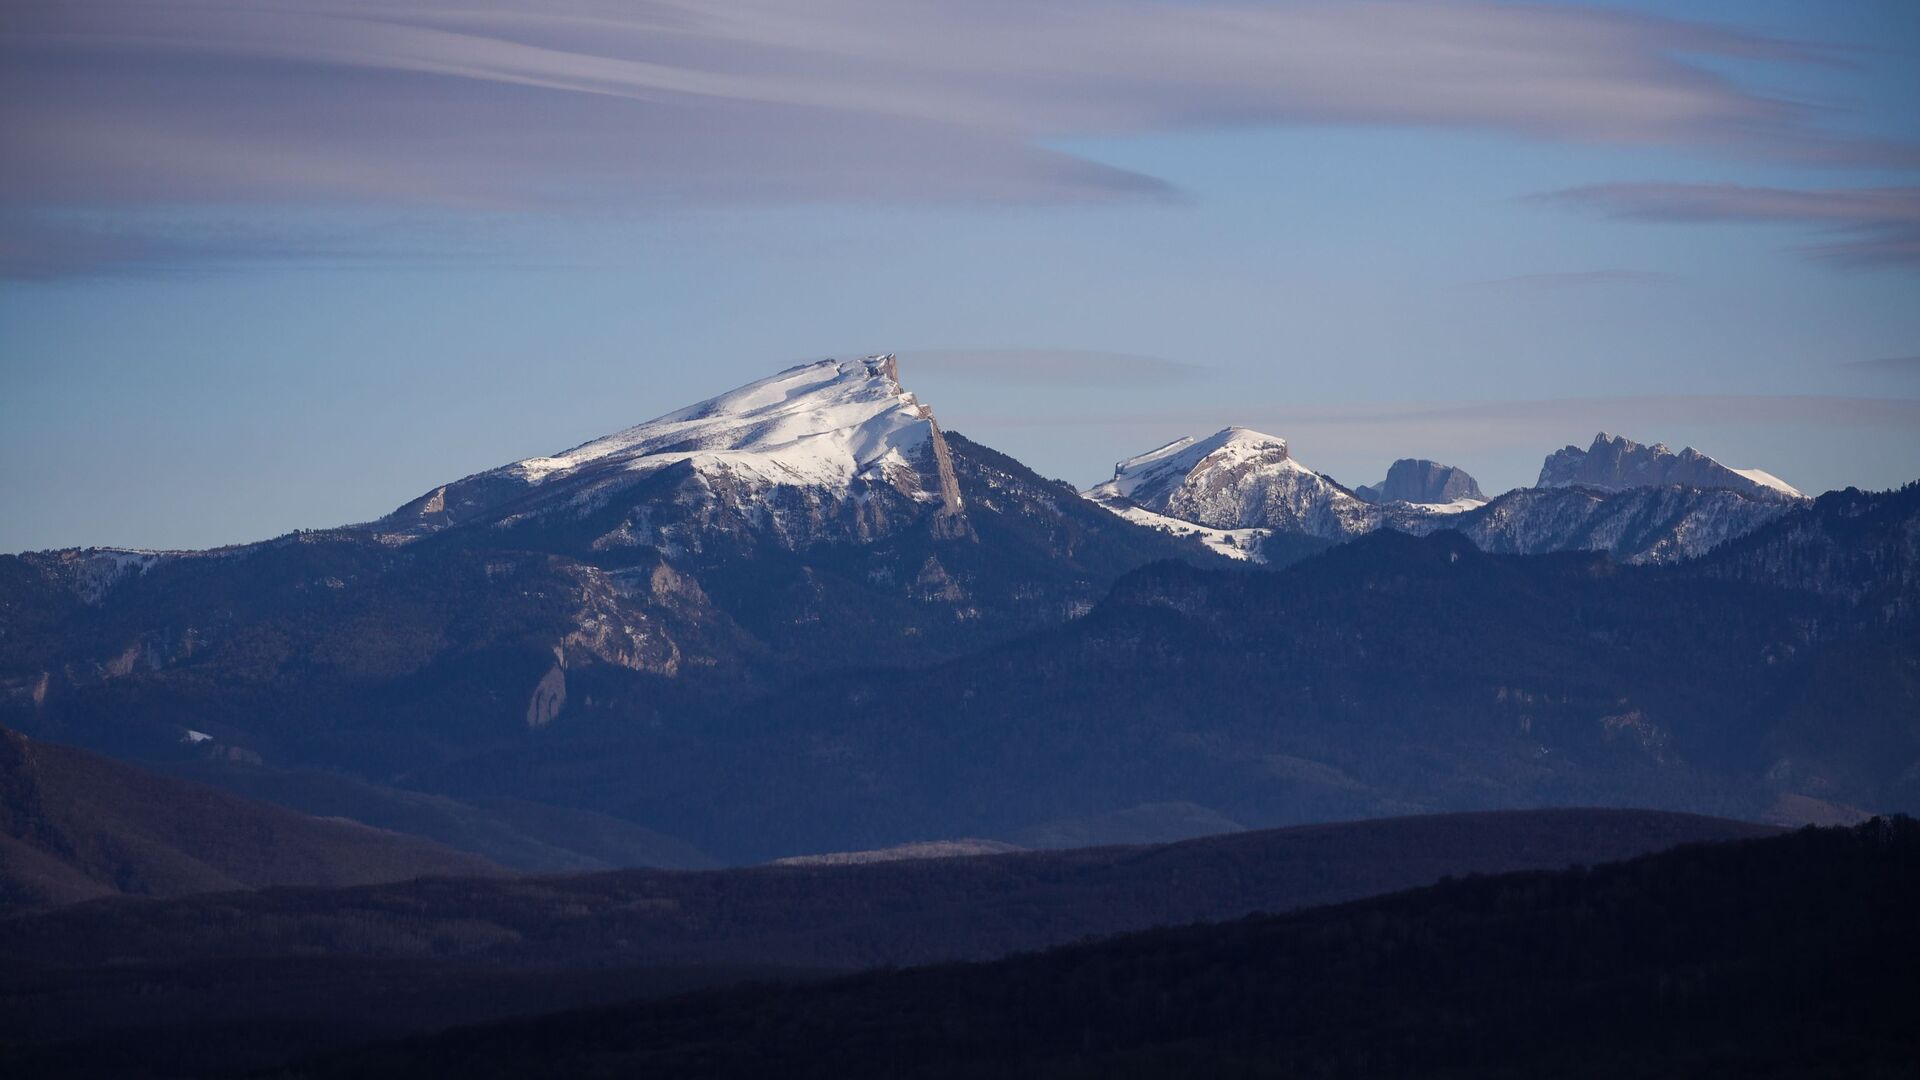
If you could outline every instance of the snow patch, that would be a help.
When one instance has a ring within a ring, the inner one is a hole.
[[[1263,564],[1262,543],[1272,531],[1264,528],[1220,529],[1199,525],[1121,502],[1106,502],[1088,496],[1091,501],[1134,523],[1165,532],[1177,537],[1197,539],[1216,553],[1239,560]]]
[[[1730,471],[1759,485],[1796,498],[1805,498],[1804,494],[1781,479],[1763,470],[1757,469],[1730,469]]]
[[[1422,514],[1441,515],[1453,515],[1475,510],[1487,504],[1488,500],[1464,497],[1449,502],[1441,503],[1417,503],[1399,502],[1386,504],[1402,511]]]
[[[72,560],[72,580],[74,589],[88,605],[99,605],[114,588],[123,581],[143,574],[166,557],[160,552],[136,549],[94,548],[79,552]]]

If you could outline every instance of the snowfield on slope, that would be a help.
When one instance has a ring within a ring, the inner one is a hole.
[[[893,356],[878,356],[848,361],[823,360],[790,368],[774,376],[549,457],[528,458],[496,470],[538,485],[592,466],[616,465],[630,471],[644,471],[683,461],[712,466],[771,484],[845,488],[859,475],[907,467],[909,453],[923,446],[932,436],[932,413],[899,385]]]
[[[1133,507],[1217,530],[1260,528],[1303,533],[1338,540],[1369,531],[1376,517],[1372,507],[1331,480],[1292,459],[1286,440],[1241,427],[1228,427],[1203,439],[1184,438],[1117,464],[1114,477],[1084,494],[1112,510]]]
[[[433,489],[370,526],[376,532],[405,539],[451,527],[479,523],[508,524],[558,512],[579,516],[593,512],[615,493],[672,467],[685,468],[684,504],[723,502],[751,518],[808,517],[819,503],[860,504],[883,487],[918,504],[935,504],[948,518],[962,513],[961,496],[951,471],[946,444],[930,409],[901,387],[894,356],[881,355],[852,360],[823,360],[791,367],[775,375],[553,455],[528,458]]]

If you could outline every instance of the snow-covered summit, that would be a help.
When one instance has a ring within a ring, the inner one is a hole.
[[[1225,530],[1259,528],[1303,533],[1334,539],[1356,535],[1370,527],[1371,508],[1340,485],[1293,459],[1285,439],[1240,427],[1228,427],[1202,439],[1184,438],[1116,464],[1114,478],[1087,491],[1086,496],[1117,511],[1136,508],[1210,528]]]
[[[887,355],[844,361],[830,359],[799,365],[713,398],[548,457],[528,458],[498,470],[540,485],[590,467],[642,471],[681,461],[720,467],[776,484],[845,487],[856,476],[905,466],[908,457],[933,438],[933,413],[900,385],[895,357]]]
[[[1292,460],[1286,439],[1233,425],[1204,438],[1185,437],[1116,464],[1114,477],[1090,490],[1088,495],[1102,501],[1120,498],[1149,509],[1164,510],[1166,502],[1188,478],[1213,470],[1250,464],[1277,470],[1311,472]]]
[[[1676,485],[1703,488],[1725,488],[1753,495],[1799,499],[1805,495],[1770,473],[1757,469],[1733,469],[1690,446],[1677,453],[1660,443],[1645,445],[1600,431],[1586,451],[1570,445],[1546,457],[1537,482],[1538,488],[1581,486],[1617,491],[1640,487]]]
[[[894,356],[880,355],[851,360],[830,359],[798,365],[734,390],[550,456],[528,458],[439,487],[399,509],[375,527],[398,532],[420,533],[466,523],[532,515],[560,508],[591,509],[609,493],[674,466],[696,478],[701,492],[723,492],[735,503],[755,503],[778,492],[809,491],[831,500],[859,500],[881,485],[919,503],[939,503],[943,513],[959,514],[961,501],[942,435],[931,411],[901,386]]]

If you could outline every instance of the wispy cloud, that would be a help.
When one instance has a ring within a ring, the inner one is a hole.
[[[1841,366],[1857,371],[1878,374],[1920,377],[1920,355],[1871,359],[1844,362]]]
[[[1232,0],[816,0],[803,6],[772,0],[552,0],[533,9],[501,0],[435,0],[399,7],[335,0],[269,6],[218,0],[69,0],[10,6],[0,38],[0,129],[7,131],[9,168],[0,172],[0,208],[80,207],[131,212],[158,205],[353,206],[633,212],[678,203],[898,200],[975,203],[1170,199],[1165,181],[1048,148],[1051,138],[1240,125],[1345,124],[1449,127],[1598,143],[1683,145],[1801,162],[1915,162],[1914,148],[1829,134],[1815,111],[1745,88],[1717,72],[1726,57],[1781,64],[1824,63],[1820,49],[1700,24],[1589,8],[1450,0],[1250,5]],[[90,259],[50,251],[38,269],[15,257],[16,274],[108,259],[95,245]]]
[[[1148,385],[1179,382],[1207,376],[1212,370],[1201,365],[1158,357],[1124,353],[1060,349],[1012,348],[1004,349],[932,349],[901,352],[901,361],[916,377],[923,372],[939,376],[985,379],[998,383],[1060,384],[1079,387],[1102,384]]]
[[[472,228],[451,229],[414,218],[387,217],[376,223],[274,220],[255,218],[209,220],[191,217],[132,218],[98,214],[0,213],[0,279],[51,280],[85,276],[197,275],[217,266],[255,266],[297,261],[302,264],[439,263],[468,260],[488,250]]]
[[[1723,222],[1775,223],[1816,227],[1836,235],[1833,240],[1799,249],[1812,256],[1850,265],[1920,265],[1920,187],[1800,190],[1723,184],[1615,183],[1580,187],[1548,193],[1541,198],[1620,219],[1680,223]]]

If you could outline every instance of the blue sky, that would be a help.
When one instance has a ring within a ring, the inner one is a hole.
[[[206,546],[374,517],[438,482],[617,429],[813,356],[889,351],[945,424],[1084,487],[1139,450],[1235,422],[1289,437],[1299,458],[1349,484],[1376,482],[1395,457],[1422,455],[1466,466],[1490,492],[1530,482],[1546,452],[1606,429],[1773,471],[1801,488],[1884,487],[1920,477],[1920,12],[1912,3],[1422,4],[751,2],[555,2],[536,20],[505,6],[410,7],[404,20],[347,0],[272,8],[76,1],[14,9],[0,26],[0,127],[21,150],[0,191],[0,551],[68,545]]]

